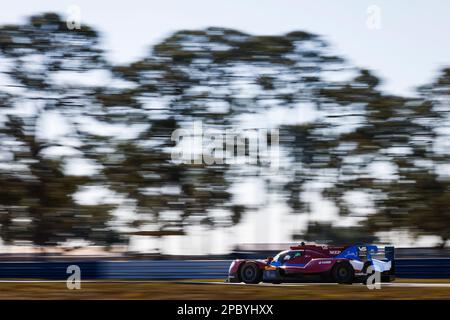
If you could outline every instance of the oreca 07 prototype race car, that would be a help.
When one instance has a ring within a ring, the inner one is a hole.
[[[255,284],[261,282],[276,283],[289,282],[318,281],[342,283],[365,282],[372,273],[379,272],[381,282],[389,282],[395,280],[395,270],[394,247],[388,247],[380,248],[374,245],[331,246],[301,243],[301,245],[291,246],[290,250],[282,251],[275,256],[262,260],[256,260],[238,259],[233,261],[230,266],[227,282],[243,282],[249,284]]]

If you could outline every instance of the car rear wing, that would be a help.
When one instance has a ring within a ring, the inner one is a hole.
[[[372,245],[367,245],[365,246],[358,246],[358,252],[359,258],[363,261],[372,261],[376,260],[384,262],[390,262],[390,273],[395,274],[395,249],[393,246],[379,247]]]
[[[395,248],[392,246],[386,246],[384,249],[385,254],[385,258],[390,261],[394,262],[395,260]]]
[[[375,259],[379,260],[390,261],[394,261],[395,259],[395,248],[392,246],[380,247],[373,245],[365,245],[363,246],[358,246],[358,255],[363,261]]]

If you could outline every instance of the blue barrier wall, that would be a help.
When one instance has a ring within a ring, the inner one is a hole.
[[[439,278],[443,279],[446,278],[450,278],[450,258],[435,258],[433,259],[396,259],[396,276],[400,278]]]
[[[180,260],[140,260],[136,261],[91,261],[79,262],[75,261],[65,262],[0,262],[0,278],[17,278],[28,279],[32,278],[41,279],[67,279],[68,275],[66,272],[68,265],[78,265],[81,270],[81,275],[83,279],[184,279],[195,278],[199,279],[214,278],[225,278],[231,261],[223,260],[218,261],[216,260],[201,261],[195,260],[190,261]]]
[[[78,265],[81,270],[82,279],[187,279],[226,278],[231,260],[139,260],[135,261],[85,261],[77,262],[73,261],[67,262],[0,262],[0,278],[7,279],[67,279],[68,275],[66,271],[69,265]],[[450,278],[450,258],[443,258],[439,259],[396,259],[396,275],[400,278]]]

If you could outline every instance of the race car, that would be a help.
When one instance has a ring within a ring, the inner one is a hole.
[[[291,246],[290,250],[282,251],[275,256],[262,260],[237,259],[230,264],[227,282],[243,282],[249,284],[255,284],[261,282],[273,283],[314,281],[344,283],[350,284],[354,282],[366,281],[370,275],[378,273],[382,282],[389,282],[395,280],[395,270],[394,247],[388,246],[382,248],[368,244],[345,246],[332,246],[300,243],[300,245]]]

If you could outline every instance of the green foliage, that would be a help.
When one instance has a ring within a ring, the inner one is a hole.
[[[288,203],[294,214],[311,212],[311,205],[302,195],[318,183],[316,190],[337,206],[341,216],[358,215],[353,205],[346,200],[350,192],[361,191],[371,196],[374,204],[367,204],[373,211],[360,225],[349,228],[334,228],[329,224],[319,224],[310,221],[307,233],[296,236],[311,240],[326,236],[343,241],[373,241],[376,231],[407,229],[416,235],[426,234],[439,235],[444,242],[450,237],[448,205],[450,200],[448,177],[436,173],[439,167],[447,163],[448,150],[440,143],[448,138],[446,131],[449,119],[450,69],[444,69],[434,83],[419,88],[420,98],[399,97],[383,93],[378,87],[380,80],[368,70],[351,67],[344,59],[335,55],[319,36],[300,31],[278,36],[251,35],[226,28],[178,31],[153,47],[145,58],[126,65],[114,65],[107,62],[101,49],[99,33],[84,24],[81,30],[68,30],[64,21],[54,12],[31,17],[25,24],[0,26],[0,63],[6,66],[3,72],[18,90],[0,90],[0,107],[4,116],[0,120],[0,237],[7,243],[31,243],[42,246],[59,244],[68,240],[83,239],[95,244],[109,245],[126,240],[127,235],[182,235],[190,225],[201,224],[210,227],[228,227],[239,223],[250,207],[234,203],[231,187],[254,176],[264,179],[268,192],[278,194]],[[308,105],[313,106],[318,116],[310,121],[291,121],[280,125],[280,143],[285,156],[279,173],[283,178],[274,183],[268,170],[250,165],[213,164],[174,164],[171,159],[172,131],[188,127],[194,121],[202,121],[203,125],[222,131],[237,128],[243,116],[252,117],[277,107],[287,111],[300,110]],[[113,192],[113,197],[138,215],[130,221],[118,223],[127,231],[120,232],[113,213],[119,202],[89,204],[77,202],[74,197],[83,187],[102,186]],[[71,156],[49,156],[48,151],[55,147],[70,147],[80,158],[91,161],[97,168],[96,173],[78,176],[64,169]],[[42,138],[40,120],[53,112],[65,118],[71,129],[62,140]],[[68,72],[84,77],[91,77],[93,72],[102,72],[111,78],[108,84],[86,85],[61,81],[58,76]],[[371,165],[388,162],[395,168],[394,177],[386,178],[371,171]],[[94,129],[96,125],[122,128],[124,134],[110,135]],[[20,112],[18,106],[32,106],[32,112]],[[344,74],[350,71],[355,73],[353,78],[345,79]],[[137,127],[135,136],[125,135]],[[113,85],[114,81],[123,82],[124,86]],[[330,74],[341,80],[330,80]]]

